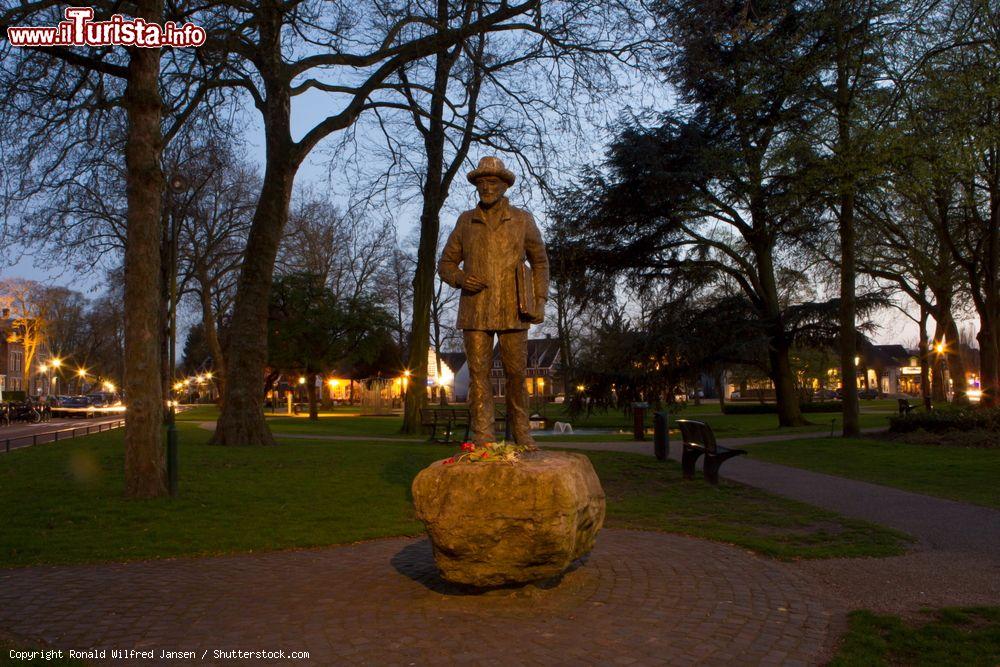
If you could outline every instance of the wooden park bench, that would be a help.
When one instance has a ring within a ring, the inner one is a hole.
[[[909,400],[901,397],[898,401],[898,407],[899,415],[907,415],[911,413],[917,407],[910,404]]]
[[[680,419],[676,421],[681,431],[683,443],[682,454],[682,470],[685,479],[693,479],[696,463],[699,457],[705,456],[703,468],[705,478],[710,484],[718,485],[718,473],[722,463],[733,457],[747,454],[747,450],[731,449],[718,445],[713,432],[707,424],[697,421]]]
[[[464,426],[465,430],[462,442],[468,441],[471,423],[470,418],[470,413],[468,409],[436,408],[421,408],[420,413],[422,426],[431,428],[429,441],[445,443],[450,443],[455,432],[456,428]]]

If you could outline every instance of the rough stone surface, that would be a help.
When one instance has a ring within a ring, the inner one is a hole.
[[[590,552],[605,517],[605,496],[589,458],[579,454],[555,452],[536,452],[524,456],[515,463],[484,462],[446,464],[440,460],[419,473],[413,483],[413,496],[418,518],[424,522],[434,549],[435,559],[444,579],[456,583],[484,587],[526,583],[556,577],[565,572],[574,561]]]

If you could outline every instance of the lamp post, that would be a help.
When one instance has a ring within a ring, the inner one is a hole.
[[[57,357],[50,359],[50,367],[52,370],[52,374],[50,384],[50,389],[49,393],[52,397],[57,394],[58,371],[63,361]]]
[[[171,209],[169,216],[169,249],[167,273],[168,279],[168,355],[169,372],[167,377],[172,376],[176,367],[176,320],[178,293],[177,280],[177,262],[179,227],[181,216]],[[176,401],[168,399],[167,426],[167,469],[169,494],[174,498],[177,494],[177,434],[175,420]],[[171,199],[186,192],[189,188],[189,183],[186,177],[180,174],[175,174],[168,180],[168,188],[171,194]]]

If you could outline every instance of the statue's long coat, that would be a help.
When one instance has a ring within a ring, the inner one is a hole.
[[[547,296],[549,281],[549,266],[544,244],[539,230],[529,212],[510,205],[505,197],[495,205],[500,207],[496,215],[488,215],[479,207],[462,213],[444,248],[438,267],[439,275],[449,285],[460,289],[467,274],[475,275],[489,286],[474,294],[463,289],[458,310],[457,328],[464,330],[504,331],[529,329],[529,323],[519,315],[515,277],[519,265],[526,260],[532,268],[532,281],[536,307],[540,315]]]

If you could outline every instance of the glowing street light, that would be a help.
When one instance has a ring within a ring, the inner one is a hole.
[[[306,379],[304,376],[300,376],[298,379],[298,384],[303,385],[306,383]]]

